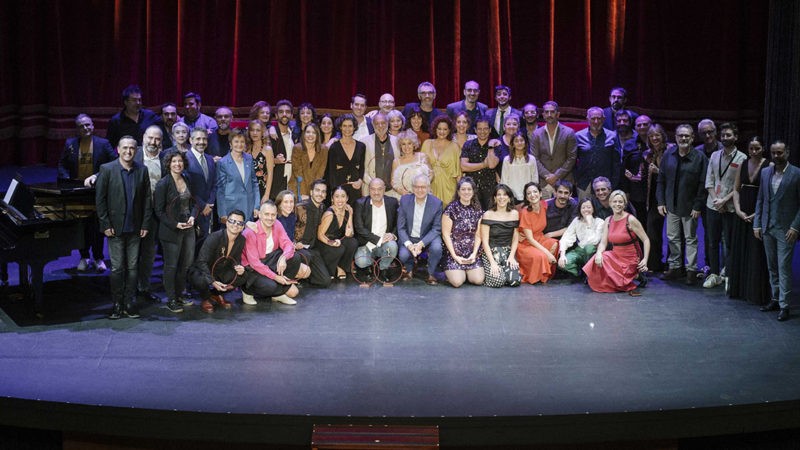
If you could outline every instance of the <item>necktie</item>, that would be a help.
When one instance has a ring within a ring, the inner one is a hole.
[[[204,178],[208,181],[208,170],[207,163],[203,154],[199,157],[199,161],[204,174]]]
[[[504,130],[504,120],[505,112],[506,111],[502,110],[500,112],[500,118],[499,125],[497,130],[498,134],[502,135]]]

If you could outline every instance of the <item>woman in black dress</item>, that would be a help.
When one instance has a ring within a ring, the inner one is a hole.
[[[332,206],[328,208],[322,216],[317,235],[318,243],[318,250],[323,259],[330,275],[336,273],[336,278],[340,280],[346,279],[346,274],[351,271],[351,266],[358,243],[354,235],[352,216],[352,211],[347,202],[347,193],[343,187],[339,185],[332,194]]]
[[[752,224],[760,182],[761,170],[769,165],[763,155],[763,145],[760,137],[754,136],[748,143],[749,158],[736,175],[733,200],[737,217],[734,222],[731,245],[726,264],[728,296],[732,298],[740,298],[757,305],[766,305],[771,298],[770,284],[765,270],[766,260],[763,242],[754,237]]]
[[[341,138],[330,146],[328,154],[327,178],[330,192],[339,187],[343,188],[348,198],[348,202],[352,208],[357,200],[361,195],[361,189],[363,181],[366,148],[364,143],[354,139],[353,135],[358,126],[356,119],[352,114],[345,114],[339,118],[339,127],[341,134]]]

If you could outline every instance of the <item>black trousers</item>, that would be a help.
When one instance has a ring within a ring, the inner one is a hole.
[[[301,249],[296,251],[312,270],[307,282],[312,286],[322,288],[326,288],[331,284],[330,273],[322,256],[316,249]]]

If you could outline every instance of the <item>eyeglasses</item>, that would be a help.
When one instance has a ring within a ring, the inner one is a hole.
[[[240,221],[233,219],[229,218],[228,220],[227,218],[227,223],[228,223],[232,225],[240,226],[241,227],[245,225],[245,223],[244,221]]]

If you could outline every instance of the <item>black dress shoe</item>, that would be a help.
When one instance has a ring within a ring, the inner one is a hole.
[[[780,309],[778,301],[773,300],[768,303],[768,304],[761,307],[759,311],[766,312],[777,311]]]
[[[151,292],[147,291],[138,291],[137,296],[150,303],[161,303],[161,298]]]
[[[644,288],[646,287],[649,280],[648,279],[646,273],[640,272],[638,276],[638,280],[639,284],[638,283],[638,288]]]
[[[659,277],[663,280],[674,280],[683,277],[685,274],[685,269],[681,267],[679,268],[671,268],[667,270]]]
[[[780,312],[777,317],[777,320],[782,322],[788,320],[790,317],[790,312],[789,307],[780,309]]]

